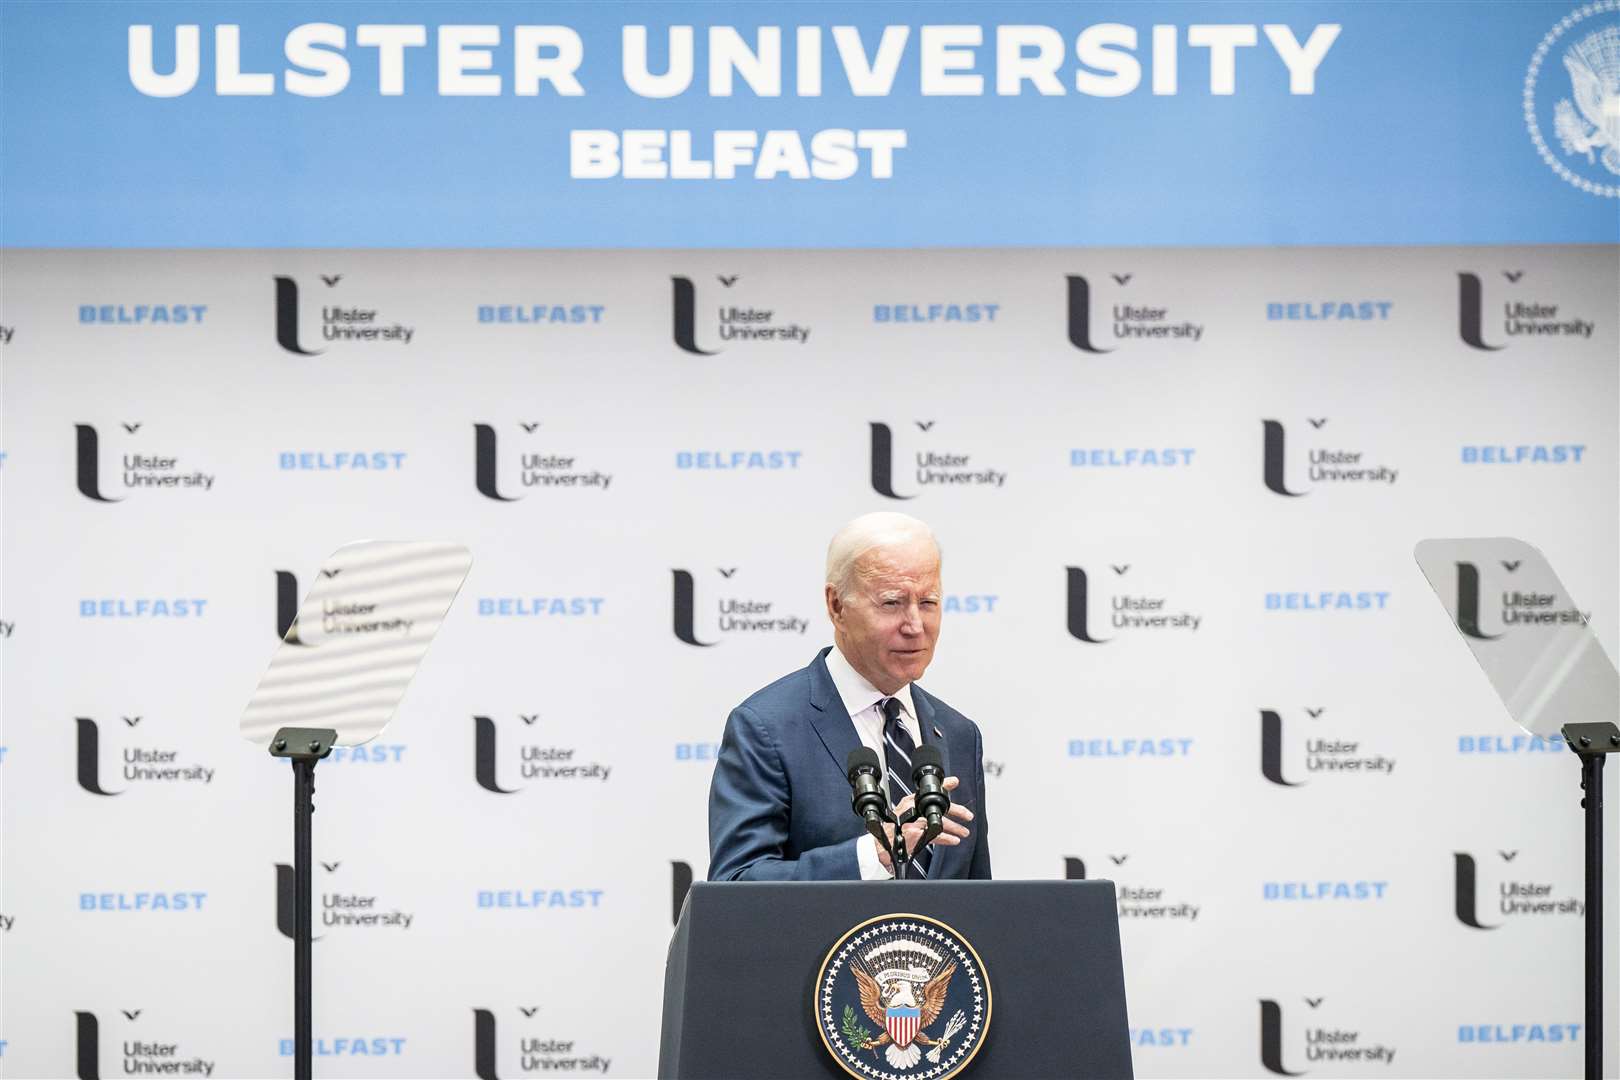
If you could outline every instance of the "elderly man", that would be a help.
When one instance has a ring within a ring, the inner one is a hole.
[[[932,660],[941,620],[940,551],[929,527],[906,515],[884,512],[860,516],[835,534],[828,551],[825,599],[836,642],[801,669],[760,690],[734,709],[728,718],[710,790],[710,881],[884,879],[894,876],[889,857],[851,809],[845,760],[862,743],[878,753],[891,801],[901,814],[912,806],[910,753],[924,742],[940,749],[953,804],[943,830],[907,869],[911,877],[989,878],[991,873],[984,802],[982,742],[977,725],[915,684]],[[923,830],[920,821],[904,827],[907,850],[913,849]]]

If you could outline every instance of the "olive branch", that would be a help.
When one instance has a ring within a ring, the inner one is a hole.
[[[842,1033],[845,1039],[855,1051],[867,1048],[873,1040],[873,1034],[863,1026],[858,1023],[855,1012],[852,1006],[846,1004],[843,1010],[842,1023]]]

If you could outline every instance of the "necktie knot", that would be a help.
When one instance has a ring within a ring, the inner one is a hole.
[[[886,697],[880,703],[880,707],[885,719],[886,726],[898,723],[903,707],[897,697]]]

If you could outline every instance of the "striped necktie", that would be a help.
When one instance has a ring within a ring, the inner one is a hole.
[[[916,745],[901,722],[902,706],[897,697],[884,698],[880,705],[885,721],[883,729],[885,760],[891,805],[896,805],[906,796],[913,793],[910,785],[913,769],[911,757]],[[910,865],[919,877],[927,878],[931,858],[931,845],[920,850]]]

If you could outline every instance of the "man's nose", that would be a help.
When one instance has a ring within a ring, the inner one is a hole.
[[[905,611],[901,626],[902,633],[914,636],[922,633],[923,627],[920,606],[915,602],[908,605]]]

